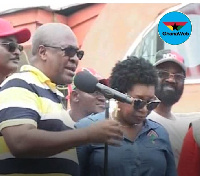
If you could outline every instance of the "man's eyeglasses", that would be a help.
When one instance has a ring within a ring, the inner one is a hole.
[[[173,74],[168,72],[169,71],[159,70],[158,71],[158,76],[163,79],[167,79],[172,76],[173,76],[173,78],[177,81],[182,81],[180,82],[184,81],[185,77],[185,75],[177,73]]]
[[[46,47],[47,47],[59,49],[62,51],[64,51],[64,56],[73,57],[76,55],[77,55],[78,59],[81,60],[84,55],[84,51],[80,50],[76,47],[70,45],[67,47],[66,48],[53,46],[45,45],[43,46]]]
[[[23,51],[23,46],[18,44],[14,42],[3,42],[1,43],[0,44],[1,45],[5,45],[7,49],[9,52],[13,52],[18,48],[20,52]]]
[[[134,110],[138,110],[144,108],[146,105],[146,107],[148,111],[152,111],[154,109],[159,105],[160,101],[161,100],[156,99],[156,100],[149,101],[145,101],[141,99],[133,98],[134,99],[133,103],[134,107]]]

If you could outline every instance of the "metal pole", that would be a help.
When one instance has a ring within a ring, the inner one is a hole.
[[[105,143],[104,156],[104,176],[108,176],[108,145],[109,144]],[[107,98],[105,106],[105,118],[108,119],[109,119],[109,101]]]

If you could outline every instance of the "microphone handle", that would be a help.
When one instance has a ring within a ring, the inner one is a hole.
[[[131,97],[116,90],[104,85],[100,83],[97,83],[96,86],[97,91],[101,92],[107,99],[111,99],[112,98],[118,100],[118,101],[130,104],[132,104],[133,100]]]

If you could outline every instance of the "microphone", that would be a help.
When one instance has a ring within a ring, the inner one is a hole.
[[[98,82],[98,79],[92,75],[92,74],[87,71],[80,71],[82,72],[78,72],[74,78],[74,85],[80,90],[87,93],[93,93],[96,91],[98,91],[102,93],[107,99],[111,99],[112,98],[125,103],[132,104],[133,100],[131,97],[118,91],[113,89]]]

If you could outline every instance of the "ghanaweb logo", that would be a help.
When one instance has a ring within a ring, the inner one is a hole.
[[[161,38],[162,39],[167,43],[168,43],[172,45],[178,45],[185,42],[190,36],[191,35],[192,27],[190,19],[184,14],[180,12],[169,12],[162,17],[158,25],[158,32]]]

